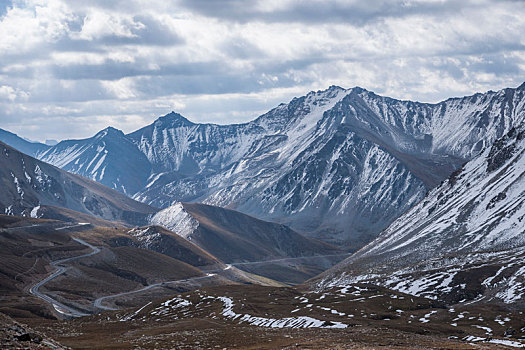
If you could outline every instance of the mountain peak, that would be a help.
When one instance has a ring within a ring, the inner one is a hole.
[[[164,124],[168,123],[174,125],[191,125],[195,124],[193,123],[186,118],[180,114],[173,111],[168,114],[159,118],[158,118],[156,122],[159,122]]]
[[[100,138],[108,136],[108,135],[113,136],[124,136],[124,133],[120,130],[110,126],[98,132],[95,136],[96,137]]]
[[[359,86],[356,86],[351,89],[353,91],[351,92],[359,93],[366,92],[374,94],[376,93],[369,91],[366,89]]]
[[[332,85],[326,90],[345,90],[345,89],[337,85]]]

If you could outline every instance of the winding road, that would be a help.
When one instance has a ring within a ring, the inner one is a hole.
[[[97,308],[103,310],[116,310],[118,309],[102,305],[103,302],[107,300],[141,292],[157,287],[161,287],[170,284],[196,281],[212,277],[217,274],[214,272],[219,272],[228,270],[235,266],[254,265],[264,264],[278,262],[298,260],[307,259],[332,257],[343,256],[348,256],[352,253],[346,253],[342,254],[322,255],[285,258],[269,260],[233,263],[227,264],[224,268],[217,270],[212,270],[204,276],[189,278],[185,279],[161,282],[149,285],[140,289],[104,296],[96,299],[93,305]]]
[[[160,287],[168,284],[180,282],[178,283],[188,282],[200,280],[212,277],[216,275],[215,273],[208,273],[204,276],[202,276],[184,279],[171,281],[166,281],[153,284],[147,286],[143,288],[131,291],[118,293],[116,294],[105,296],[99,298],[94,301],[94,306],[100,309],[105,310],[118,310],[115,308],[113,308],[102,305],[102,301],[103,302],[108,299],[117,298],[126,295],[138,293],[157,287]]]
[[[77,242],[91,249],[91,252],[81,255],[49,262],[56,270],[46,277],[33,285],[29,289],[29,293],[52,305],[55,310],[66,317],[79,317],[91,315],[69,306],[68,306],[45,294],[39,291],[41,287],[65,273],[69,268],[63,264],[79,259],[92,256],[99,253],[100,249],[78,238],[72,238]],[[286,258],[282,258],[269,260],[232,263],[225,265],[223,269],[208,271],[207,275],[183,279],[156,283],[136,290],[109,295],[98,298],[94,301],[93,305],[100,310],[117,310],[114,308],[102,305],[102,303],[107,300],[141,292],[157,287],[162,287],[174,283],[179,283],[197,281],[213,277],[218,274],[214,273],[228,270],[235,266],[253,265],[309,259],[344,256],[351,254],[345,254],[321,255]],[[87,225],[89,223],[79,223],[77,224],[56,228],[56,231]],[[30,225],[29,227],[36,227],[40,225]],[[14,229],[24,228],[22,227],[15,227]]]
[[[65,316],[72,317],[80,317],[90,315],[66,305],[39,291],[42,286],[66,272],[68,267],[60,265],[79,259],[97,254],[102,250],[78,238],[72,238],[77,242],[93,250],[89,253],[78,256],[58,260],[50,262],[50,264],[57,269],[54,272],[42,280],[36,283],[29,288],[29,293],[52,305],[56,311]],[[61,230],[86,225],[85,223],[78,224],[54,229],[57,230]]]

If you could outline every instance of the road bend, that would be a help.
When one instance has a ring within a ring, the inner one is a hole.
[[[161,282],[149,285],[139,289],[100,297],[95,300],[93,306],[101,310],[118,310],[116,308],[105,306],[102,303],[110,299],[114,299],[128,295],[139,293],[158,287],[163,287],[175,283],[184,283],[202,280],[216,276],[218,272],[225,271],[237,266],[253,265],[272,264],[278,262],[289,262],[308,259],[309,260],[317,258],[323,258],[345,256],[351,255],[351,253],[346,253],[342,254],[320,255],[287,258],[283,258],[268,260],[247,262],[243,262],[226,264],[224,268],[216,270],[211,270],[204,276]]]
[[[72,238],[77,242],[91,249],[91,252],[78,256],[53,261],[49,263],[56,269],[51,274],[33,285],[29,288],[29,292],[33,295],[52,305],[57,312],[67,317],[80,317],[90,315],[66,305],[43,293],[39,290],[42,286],[55,279],[67,271],[68,267],[63,265],[66,263],[79,259],[95,255],[101,251],[100,249],[78,238]],[[61,230],[86,225],[84,224],[73,225],[54,229],[57,230]]]

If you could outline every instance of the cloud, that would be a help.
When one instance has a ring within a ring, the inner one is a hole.
[[[188,9],[206,16],[237,22],[261,21],[266,22],[282,22],[286,23],[297,22],[308,24],[317,23],[333,23],[337,22],[354,25],[360,25],[383,18],[402,18],[414,15],[424,15],[441,16],[453,13],[472,6],[479,6],[482,4],[466,0],[431,1],[419,0],[369,0],[365,2],[357,0],[345,1],[328,1],[316,0],[310,1],[290,0],[274,1],[260,0],[251,2],[250,6],[246,6],[243,0],[226,0],[222,1],[210,0],[182,0],[181,5]]]
[[[12,87],[7,85],[1,85],[0,88],[0,100],[5,100],[13,102],[21,100],[26,100],[30,97],[28,93]]]
[[[191,120],[222,123],[246,121],[293,97],[334,84],[345,87],[360,86],[392,97],[434,102],[449,97],[519,85],[524,81],[525,59],[525,9],[519,1],[473,0],[406,0],[334,1],[264,0],[249,2],[234,0],[181,0],[168,2],[159,0],[93,1],[67,0],[0,0],[0,126],[37,139],[87,136],[110,124],[131,131],[172,110],[180,111]],[[72,126],[81,122],[82,128]]]

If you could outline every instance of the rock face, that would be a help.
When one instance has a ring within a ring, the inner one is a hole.
[[[62,170],[26,155],[0,142],[0,180],[2,191],[0,191],[0,208],[2,214],[38,217],[40,206],[53,206],[65,208],[88,214],[108,220],[121,221],[133,224],[147,223],[148,218],[156,209],[132,199],[114,190],[108,188],[98,183]]]
[[[358,281],[372,282],[415,295],[441,299],[454,303],[468,300],[491,301],[513,304],[525,303],[525,122],[518,128],[514,128],[453,174],[440,186],[434,189],[418,204],[394,222],[375,240],[316,281],[318,286],[323,288]]]
[[[446,100],[436,105],[391,99],[360,88],[344,89],[333,86],[323,91],[312,92],[277,107],[249,123],[230,125],[195,124],[175,112],[162,117],[152,124],[127,135],[113,129],[103,131],[91,139],[61,142],[43,154],[41,159],[68,170],[96,180],[148,204],[165,208],[176,202],[200,202],[235,209],[262,219],[284,223],[301,232],[331,241],[344,242],[349,247],[359,247],[373,238],[396,218],[421,200],[427,191],[448,177],[451,173],[522,121],[525,84],[517,88]]]

